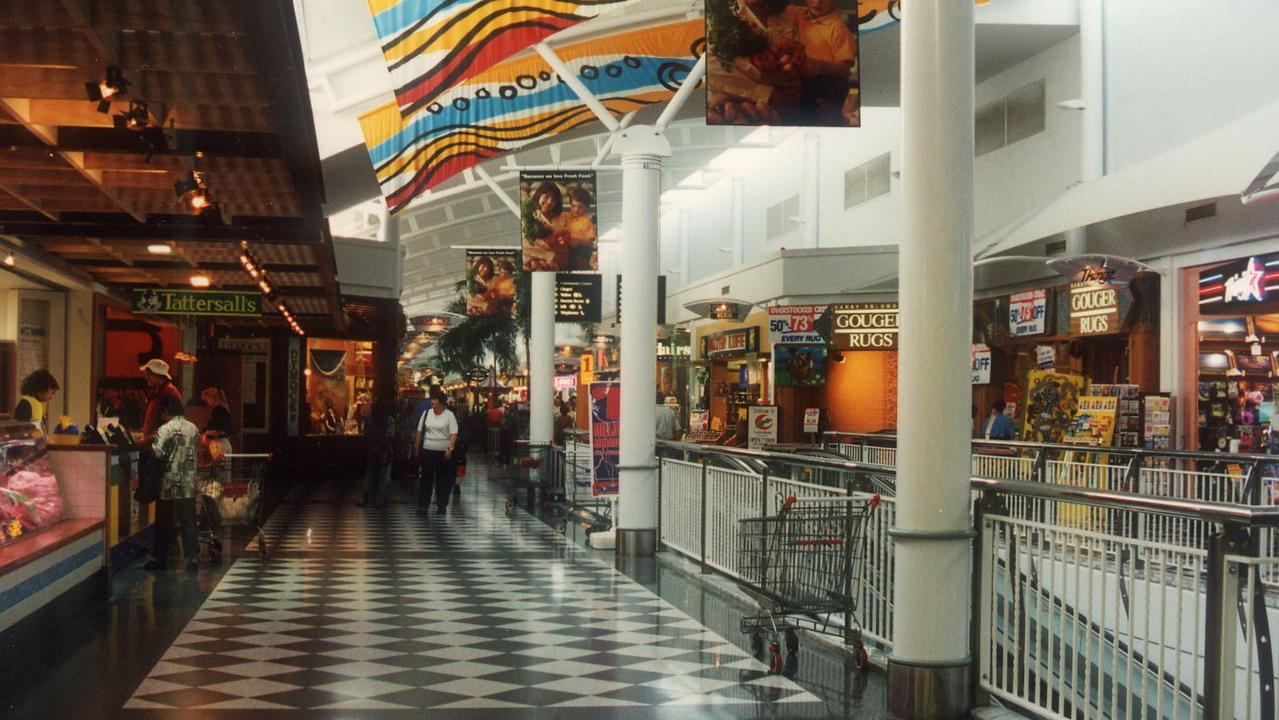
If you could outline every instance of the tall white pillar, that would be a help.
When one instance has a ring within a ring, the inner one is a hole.
[[[529,389],[530,420],[529,441],[533,443],[550,443],[553,438],[554,401],[554,337],[555,329],[554,304],[555,272],[535,272],[531,274],[530,302],[531,320],[528,361],[530,370]]]
[[[899,355],[897,519],[895,528],[894,647],[889,663],[888,712],[903,719],[942,719],[968,716],[970,585],[972,550],[970,507],[970,417],[972,278],[970,249],[973,235],[974,99],[974,4],[949,0],[912,2],[904,13],[901,32],[902,180],[905,230],[899,251],[900,349]]]
[[[1083,103],[1080,152],[1080,180],[1087,183],[1104,176],[1106,163],[1104,37],[1104,15],[1103,0],[1079,0],[1079,25],[1081,96]],[[1087,254],[1087,234],[1085,228],[1070,228],[1065,234],[1067,256]]]
[[[663,135],[651,126],[631,127],[619,134],[612,152],[620,156],[623,173],[622,243],[622,290],[624,298],[621,309],[621,402],[619,492],[616,547],[618,555],[634,557],[650,556],[656,552],[657,540],[655,428],[656,361],[655,357],[657,282],[660,257],[660,213],[661,171],[664,158],[670,156],[670,145]]]

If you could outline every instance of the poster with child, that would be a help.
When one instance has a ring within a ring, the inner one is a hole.
[[[586,271],[598,269],[596,179],[595,171],[525,171],[520,173],[521,209],[521,237],[524,272]]]
[[[708,54],[707,91],[707,123],[713,125],[759,125],[860,127],[860,76],[858,60],[858,0],[706,0]]]

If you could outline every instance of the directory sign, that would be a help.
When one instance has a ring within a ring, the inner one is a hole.
[[[601,323],[602,315],[602,277],[597,274],[556,273],[555,309],[555,322]]]

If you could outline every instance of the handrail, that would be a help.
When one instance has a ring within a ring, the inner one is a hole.
[[[703,454],[716,454],[758,460],[768,460],[790,464],[803,465],[821,469],[839,470],[850,472],[871,472],[882,473],[885,466],[830,459],[805,455],[722,446],[717,446],[677,441],[657,440],[657,448],[662,449]]]
[[[1262,507],[1225,503],[1170,499],[1124,492],[1065,485],[973,477],[969,480],[974,489],[998,493],[1025,496],[1097,506],[1116,510],[1133,511],[1140,510],[1216,523],[1241,524],[1253,527],[1279,527],[1279,507]]]
[[[1216,462],[1268,463],[1279,464],[1279,455],[1185,451],[1181,450],[1152,450],[1144,448],[1125,448],[1121,447],[1076,445],[1057,443],[1042,443],[1026,441],[996,440],[975,438],[970,441],[975,445],[1039,450],[1043,449],[1070,452],[1090,452],[1117,455],[1132,455]],[[828,430],[821,433],[823,437],[840,436],[876,440],[893,441],[892,447],[896,447],[897,436],[893,434],[860,433]]]
[[[1237,504],[1163,498],[1116,491],[1047,483],[970,477],[973,489],[1094,505],[1119,510],[1142,510],[1214,523],[1244,524],[1251,526],[1279,527],[1279,507],[1261,507]],[[714,454],[851,472],[883,472],[883,467],[847,461],[839,461],[816,457],[749,449],[659,440],[656,445],[661,449],[710,455]]]

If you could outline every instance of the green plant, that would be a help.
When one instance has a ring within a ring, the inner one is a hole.
[[[767,48],[767,41],[749,27],[734,11],[738,0],[709,0],[706,4],[706,21],[708,46],[711,53],[724,65],[730,65],[737,57],[754,55]]]

